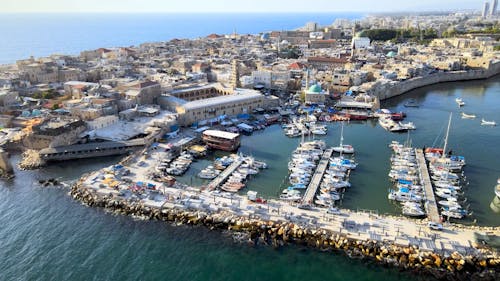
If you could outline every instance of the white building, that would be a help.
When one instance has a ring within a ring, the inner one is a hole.
[[[493,16],[496,15],[496,12],[498,4],[498,0],[492,0],[492,1],[489,14],[491,15],[489,16]]]
[[[370,38],[366,37],[354,37],[352,40],[352,47],[359,50],[362,49],[367,49],[369,46],[370,48]]]
[[[486,0],[483,5],[482,16],[484,18],[486,18],[488,14],[489,8],[489,4]]]

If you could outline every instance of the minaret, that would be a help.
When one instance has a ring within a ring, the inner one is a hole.
[[[233,89],[242,87],[239,79],[239,61],[236,59],[235,58],[232,62],[232,74],[230,80],[230,84]]]
[[[306,72],[306,79],[305,90],[306,92],[309,86],[309,70],[307,67]]]

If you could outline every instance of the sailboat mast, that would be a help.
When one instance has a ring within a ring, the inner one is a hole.
[[[448,143],[448,139],[450,127],[451,123],[452,113],[450,112],[449,120],[447,130],[445,139],[444,143],[443,152],[441,157],[444,158],[446,154],[446,151]]]
[[[341,123],[341,132],[340,145],[339,145],[342,149],[343,143],[343,120]]]

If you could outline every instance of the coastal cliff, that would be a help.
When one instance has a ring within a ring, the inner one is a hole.
[[[373,95],[377,96],[381,100],[388,99],[405,93],[418,88],[435,84],[449,82],[485,79],[489,78],[500,73],[500,61],[494,61],[489,64],[488,68],[457,71],[439,72],[422,77],[416,77],[403,81],[375,82],[370,90]]]

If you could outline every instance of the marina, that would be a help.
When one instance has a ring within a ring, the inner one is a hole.
[[[1,144],[0,155],[0,236],[6,257],[0,264],[0,280],[162,280],[275,280],[500,280],[500,180],[498,138],[500,71],[499,43],[495,35],[497,1],[485,2],[481,15],[474,11],[411,15],[371,15],[352,18],[346,13],[332,22],[332,15],[292,30],[282,24],[304,15],[277,15],[241,14],[236,22],[248,20],[244,25],[231,25],[232,12],[214,17],[203,14],[161,17],[153,15],[118,17],[109,14],[93,15],[92,32],[80,32],[83,20],[68,21],[62,12],[57,18],[32,16],[35,20],[8,18],[7,29],[16,31],[17,26],[43,26],[57,37],[58,27],[76,34],[92,35],[100,41],[98,49],[81,50],[71,54],[56,54],[41,58],[24,56],[10,65],[0,65]],[[161,43],[147,40],[112,46],[103,39],[120,37],[122,32],[145,34],[161,27]],[[26,38],[36,50],[36,33],[3,32],[19,47]],[[115,24],[121,26],[103,38],[99,31]],[[259,28],[264,19],[281,26],[277,29]],[[174,39],[169,33],[181,25],[182,33]],[[321,2],[325,9],[336,5]],[[63,38],[71,45],[71,35]],[[163,25],[173,20],[172,28]]]
[[[333,152],[333,148],[329,148],[324,151],[311,181],[308,186],[306,192],[305,192],[302,200],[302,204],[309,205],[313,203],[314,197],[318,191],[318,187],[319,187],[324,174],[328,166],[330,158]]]
[[[423,150],[417,149],[416,151],[417,159],[424,189],[425,198],[425,203],[424,205],[426,209],[427,214],[431,222],[441,222],[441,218],[439,212],[433,188],[429,174],[428,170],[427,163],[424,156]]]

